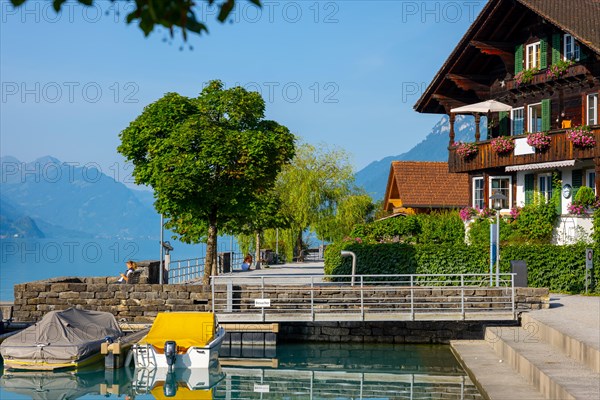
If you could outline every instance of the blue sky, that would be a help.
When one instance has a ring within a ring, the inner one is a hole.
[[[13,9],[8,0],[0,0],[1,136],[0,155],[13,155],[23,161],[30,161],[43,155],[52,155],[66,162],[99,165],[105,173],[122,178],[128,171],[116,149],[119,143],[118,134],[145,106],[171,91],[195,97],[207,81],[220,78],[228,87],[237,84],[262,93],[267,105],[266,116],[285,125],[305,141],[313,144],[324,143],[347,150],[356,170],[384,157],[403,153],[422,140],[441,116],[415,113],[412,106],[484,5],[486,1],[350,1],[265,1],[262,11],[241,0],[231,23],[218,24],[213,10],[200,1],[199,14],[206,17],[211,34],[202,36],[192,35],[186,44],[177,32],[172,40],[163,28],[145,38],[137,26],[125,24],[126,4],[100,1],[91,10],[71,1],[60,15],[56,15],[47,2],[28,0],[27,9]]]

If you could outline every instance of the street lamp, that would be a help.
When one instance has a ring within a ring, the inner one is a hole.
[[[508,198],[502,194],[497,190],[489,197],[492,202],[492,206],[496,212],[496,253],[496,287],[500,286],[499,285],[500,268],[499,264],[500,260],[500,228],[499,219],[500,211],[502,208],[503,202]],[[492,272],[490,268],[490,278]],[[491,277],[490,279],[490,285],[491,283]]]

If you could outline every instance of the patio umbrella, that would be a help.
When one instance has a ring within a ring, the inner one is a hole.
[[[508,111],[512,110],[512,106],[493,100],[488,100],[483,102],[467,105],[451,109],[451,113],[484,113],[495,112]]]

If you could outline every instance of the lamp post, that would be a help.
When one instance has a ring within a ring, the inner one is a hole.
[[[490,197],[494,210],[496,210],[496,261],[496,287],[500,286],[499,285],[500,268],[499,264],[500,260],[500,230],[499,217],[502,206],[503,201],[508,198],[497,190]]]

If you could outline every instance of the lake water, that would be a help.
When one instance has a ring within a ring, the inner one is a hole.
[[[14,297],[13,288],[15,284],[50,278],[68,276],[86,277],[97,276],[116,276],[126,270],[125,262],[131,259],[136,261],[152,259],[156,260],[160,258],[159,240],[110,240],[88,239],[0,239],[0,301],[12,301]],[[171,260],[177,260],[204,257],[205,253],[205,244],[190,245],[171,240],[174,250],[171,254]],[[218,238],[218,252],[231,251],[232,244],[235,251],[239,251],[236,243],[228,236]]]
[[[131,369],[118,370],[114,372],[96,368],[85,372],[73,373],[66,372],[45,374],[35,373],[5,373],[0,379],[0,400],[40,399],[102,399],[111,398],[148,400],[153,399],[332,399],[340,400],[361,399],[434,399],[452,400],[465,399],[478,400],[482,398],[476,388],[457,363],[448,346],[438,345],[389,345],[339,344],[291,344],[279,345],[276,350],[276,362],[269,367],[224,367],[212,373],[213,387],[203,387],[198,383],[209,377],[178,372],[167,381],[156,381],[153,377]]]

